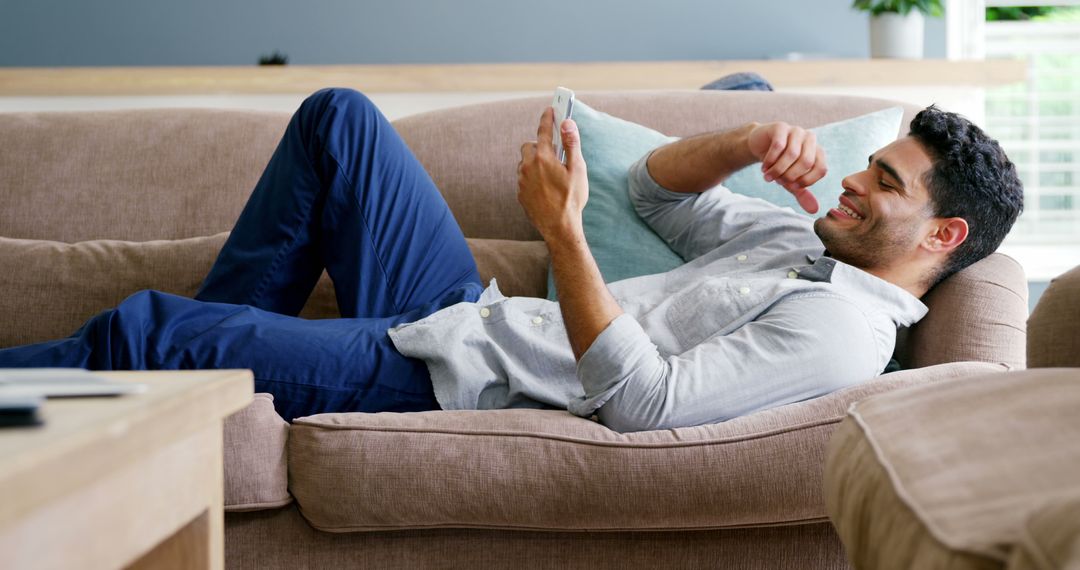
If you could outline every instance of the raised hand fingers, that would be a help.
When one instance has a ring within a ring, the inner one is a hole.
[[[809,189],[802,187],[804,188],[788,189],[788,190],[797,200],[800,206],[807,212],[814,215],[819,209],[819,204],[815,195],[809,190]]]
[[[526,164],[533,162],[536,152],[537,143],[531,141],[522,144],[520,148],[521,159],[517,166],[517,173],[520,178],[524,172]]]
[[[803,175],[793,182],[787,183],[777,180],[784,188],[796,198],[800,206],[808,213],[815,214],[819,209],[818,199],[807,189],[826,175],[827,169],[824,150],[819,147],[814,151],[814,163],[810,171]]]
[[[814,159],[813,165],[810,170],[797,179],[794,183],[796,186],[804,188],[811,186],[823,178],[828,173],[826,156],[824,151],[821,147],[817,147]]]
[[[522,144],[520,148],[520,152],[522,159],[522,161],[526,161],[532,158],[536,154],[538,145],[536,141],[530,141]]]
[[[770,125],[766,125],[765,129],[772,128],[772,132],[768,135],[769,139],[769,145],[761,159],[763,172],[767,172],[774,164],[786,149],[788,137],[791,127],[784,123],[777,123]]]
[[[825,153],[817,144],[816,137],[812,132],[780,122],[753,126],[747,139],[749,148],[754,157],[761,157],[761,170],[766,181],[774,181],[783,187],[797,199],[801,207],[810,213],[816,213],[819,208],[817,200],[807,188],[822,179],[827,172]]]
[[[554,109],[548,106],[544,111],[541,117],[537,132],[537,141],[542,142],[546,141],[548,145],[540,145],[537,152],[543,152],[543,147],[554,154],[553,142],[554,124]]]
[[[793,183],[797,179],[811,170],[816,152],[816,144],[813,134],[800,128],[792,128],[788,134],[785,147],[775,161],[765,171],[766,182],[775,180],[782,185]]]

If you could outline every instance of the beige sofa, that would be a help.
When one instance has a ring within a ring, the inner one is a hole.
[[[851,402],[895,388],[1023,367],[1027,287],[1019,265],[997,253],[943,283],[926,297],[930,315],[902,337],[896,353],[912,369],[889,374],[822,398],[789,405],[720,424],[623,435],[565,412],[528,410],[317,415],[285,425],[265,394],[229,420],[226,430],[226,564],[239,568],[369,566],[382,568],[533,567],[629,567],[846,568],[842,548],[823,510],[822,471],[826,442]],[[210,266],[287,122],[285,114],[210,110],[145,110],[137,111],[0,115],[0,340],[0,347],[69,334],[87,317],[143,287],[191,295]],[[496,276],[507,295],[544,295],[547,253],[515,201],[515,167],[519,143],[533,137],[536,114],[547,101],[530,98],[443,111],[398,120],[396,126],[438,183],[470,242],[484,278]],[[891,106],[882,100],[769,93],[683,92],[581,95],[593,107],[677,136],[731,127],[750,120],[783,120],[810,127]],[[302,315],[311,319],[337,315],[330,284],[324,277]]]
[[[1053,280],[1029,318],[1028,370],[941,382],[879,395],[854,404],[832,437],[826,462],[825,489],[827,509],[855,567],[879,570],[926,569],[973,570],[1060,570],[1080,568],[1080,417],[1080,270],[1080,266]]]

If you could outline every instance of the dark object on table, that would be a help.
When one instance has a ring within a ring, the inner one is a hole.
[[[287,55],[276,50],[271,55],[261,55],[257,64],[261,66],[276,65],[287,65],[289,59]]]
[[[0,427],[17,426],[33,426],[42,424],[38,412],[43,398],[13,396],[13,397],[0,396]]]

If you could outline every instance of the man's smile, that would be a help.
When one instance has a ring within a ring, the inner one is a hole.
[[[864,216],[850,199],[843,195],[841,195],[839,199],[839,204],[835,207],[829,210],[829,214],[842,219],[862,220]]]

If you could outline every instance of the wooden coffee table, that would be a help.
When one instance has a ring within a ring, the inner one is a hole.
[[[42,410],[45,426],[0,429],[0,568],[217,568],[223,567],[223,488],[222,419],[251,402],[254,382],[250,370],[203,371],[110,372],[101,374],[116,380],[141,382],[150,385],[146,393],[112,398],[85,398],[47,401]]]

